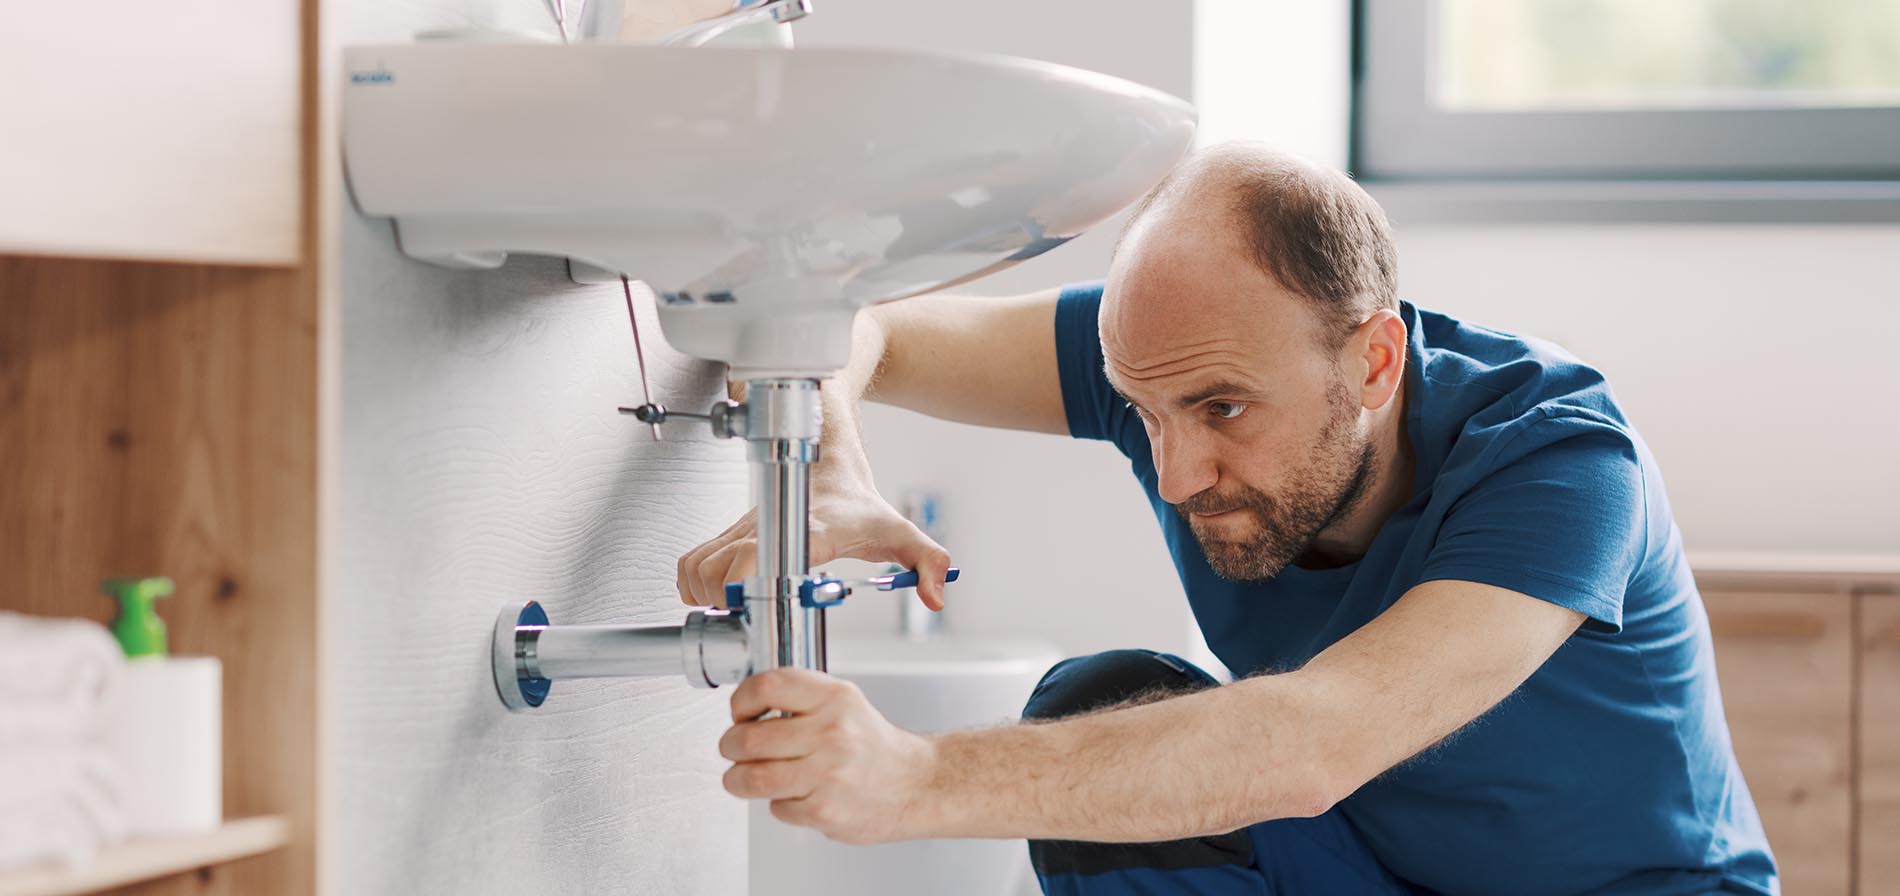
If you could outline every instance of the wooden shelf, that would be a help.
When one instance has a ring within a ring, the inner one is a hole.
[[[62,896],[97,892],[273,851],[289,843],[290,836],[288,820],[280,816],[260,816],[228,822],[215,831],[201,835],[134,841],[104,850],[89,864],[78,869],[45,869],[0,875],[0,896]]]
[[[0,492],[0,567],[10,575],[0,609],[45,616],[108,619],[110,607],[98,594],[99,579],[114,571],[169,575],[178,587],[162,608],[174,655],[215,656],[222,661],[223,808],[229,820],[278,815],[291,834],[287,846],[221,867],[211,883],[177,873],[135,888],[139,896],[316,896],[317,663],[318,335],[324,329],[312,271],[0,257],[0,468],[9,477]],[[82,883],[27,890],[24,879],[0,874],[0,892],[80,892]],[[221,854],[214,851],[167,864],[215,861]]]

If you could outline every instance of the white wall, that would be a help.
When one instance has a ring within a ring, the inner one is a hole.
[[[1661,463],[1687,544],[1695,550],[1868,551],[1900,549],[1900,369],[1880,343],[1883,333],[1900,332],[1900,226],[1686,226],[1404,227],[1398,232],[1401,295],[1417,303],[1478,322],[1559,341],[1604,370]],[[1196,95],[1211,139],[1264,139],[1336,167],[1346,164],[1349,5],[1341,0],[1201,0],[1197,7]]]
[[[1399,233],[1402,295],[1428,307],[1560,341],[1605,370],[1662,464],[1691,549],[1892,550],[1900,547],[1900,374],[1880,341],[1900,324],[1900,227],[1599,227],[1407,228]],[[1103,446],[953,426],[874,407],[867,414],[867,438],[882,489],[894,496],[909,486],[943,490],[949,546],[972,578],[954,589],[949,622],[960,633],[1044,635],[1072,652],[1135,644],[1193,651],[1191,627],[1145,502],[1117,456]],[[1207,140],[1263,139],[1335,166],[1346,162],[1349,5],[1341,0],[1204,0],[1188,3],[1049,3],[1000,25],[1016,3],[964,4],[949,18],[920,3],[831,0],[800,37],[998,50],[1068,62],[1141,80],[1195,99]],[[1049,256],[975,285],[972,291],[1001,294],[1102,275],[1111,228],[1106,227]],[[859,606],[840,616],[840,630],[883,629],[891,616]]]
[[[497,603],[515,595],[541,598],[561,621],[673,621],[672,558],[742,512],[745,486],[736,444],[642,442],[611,409],[636,394],[621,308],[613,291],[572,286],[553,262],[515,263],[501,273],[452,274],[401,259],[384,228],[356,216],[342,200],[334,156],[322,163],[335,246],[327,343],[323,879],[326,893],[743,891],[742,805],[720,793],[712,743],[725,723],[723,698],[667,681],[562,685],[546,712],[506,716],[489,687],[485,644]],[[1881,339],[1897,327],[1895,228],[1677,228],[1408,229],[1400,235],[1403,291],[1425,305],[1562,340],[1607,370],[1661,459],[1692,547],[1896,548],[1895,375]],[[952,590],[951,629],[968,635],[1047,636],[1072,653],[1128,645],[1188,649],[1191,624],[1147,506],[1121,458],[1105,445],[970,429],[876,408],[867,416],[868,443],[886,493],[923,485],[944,491],[949,545],[970,578]],[[1194,4],[1145,0],[976,0],[950,5],[904,0],[826,0],[798,32],[806,45],[847,42],[999,51],[1081,65],[1190,95],[1194,78],[1254,78],[1266,103],[1294,103],[1282,117],[1250,118],[1246,91],[1205,83],[1210,128],[1223,136],[1265,136],[1324,158],[1344,145],[1332,131],[1344,96],[1337,12],[1289,11],[1274,45],[1313,53],[1303,66],[1276,53],[1270,77],[1202,13],[1258,19],[1259,10],[1220,0]],[[529,2],[339,0],[325,5],[326,64],[340,44],[403,39],[420,27],[501,22],[539,26],[539,7]],[[997,295],[1101,276],[1113,225],[972,289]],[[642,305],[659,394],[687,405],[714,397],[718,373],[669,353]],[[833,614],[836,632],[882,631],[892,608],[864,603]]]
[[[537,598],[559,622],[678,622],[684,614],[674,590],[674,559],[742,511],[746,501],[742,445],[680,434],[658,445],[614,408],[640,395],[624,307],[617,288],[577,288],[554,260],[528,258],[497,272],[449,272],[399,256],[386,223],[364,219],[347,206],[334,156],[336,95],[327,91],[324,175],[328,222],[324,499],[322,888],[332,894],[744,893],[747,871],[744,804],[722,792],[716,740],[727,725],[726,691],[693,690],[681,680],[557,683],[549,705],[529,715],[508,715],[497,700],[489,670],[489,634],[504,599]],[[325,4],[326,85],[337,84],[336,49],[343,44],[406,40],[419,28],[503,22],[539,28],[547,21],[537,2],[338,0]],[[705,406],[722,392],[722,371],[674,355],[659,338],[650,297],[638,301],[657,396],[685,406]],[[547,134],[547,158],[559,164],[562,134]]]
[[[961,635],[1047,638],[1071,654],[1131,646],[1188,651],[1192,622],[1151,512],[1125,461],[1111,446],[1048,436],[993,431],[944,423],[895,409],[869,405],[865,417],[865,435],[880,489],[894,501],[906,488],[934,488],[942,493],[947,546],[967,577],[949,591],[946,627]],[[799,45],[857,44],[996,52],[1063,63],[1128,78],[1185,97],[1192,93],[1192,3],[1143,0],[966,0],[952,4],[904,0],[826,0],[796,29]],[[1102,276],[1118,221],[1103,225],[1065,247],[959,290],[968,294],[1009,295]],[[832,614],[831,630],[842,635],[882,633],[895,628],[895,605],[865,602]]]
[[[1603,369],[1660,462],[1686,543],[1692,550],[1740,549],[1889,552],[1900,548],[1900,376],[1892,333],[1900,333],[1900,227],[1804,226],[1598,226],[1477,229],[1409,228],[1399,234],[1402,295],[1418,303],[1486,324],[1552,338]]]
[[[1346,162],[1350,84],[1351,0],[1196,0],[1194,5],[1193,100],[1201,116],[1200,139],[1204,145],[1238,139],[1264,141],[1325,164],[1342,167]]]

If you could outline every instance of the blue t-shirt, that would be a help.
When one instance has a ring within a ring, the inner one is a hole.
[[[1199,626],[1213,652],[1238,676],[1295,668],[1368,622],[1421,582],[1451,578],[1495,585],[1578,611],[1588,619],[1515,693],[1452,737],[1377,777],[1338,805],[1388,868],[1414,883],[1446,893],[1526,896],[1594,891],[1651,894],[1777,891],[1775,866],[1749,791],[1735,762],[1717,684],[1709,629],[1653,457],[1624,417],[1603,375],[1551,344],[1478,327],[1401,303],[1408,336],[1406,432],[1416,456],[1414,495],[1381,528],[1363,558],[1343,568],[1290,568],[1266,583],[1239,584],[1213,572],[1184,520],[1158,496],[1156,472],[1144,426],[1105,380],[1097,323],[1101,284],[1065,289],[1056,312],[1056,343],[1066,414],[1072,436],[1113,442],[1128,458],[1155,511]]]

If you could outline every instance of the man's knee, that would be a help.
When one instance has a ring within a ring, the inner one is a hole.
[[[1064,660],[1049,670],[1037,685],[1022,713],[1024,720],[1046,720],[1084,713],[1150,695],[1187,692],[1215,686],[1218,682],[1201,669],[1173,655],[1135,649],[1119,649]]]
[[[1074,658],[1056,664],[1040,681],[1022,712],[1024,720],[1048,720],[1084,713],[1148,696],[1188,692],[1218,685],[1217,681],[1201,669],[1177,657],[1146,650],[1121,649]],[[1093,875],[1111,871],[1142,869],[1156,871],[1246,867],[1252,858],[1252,848],[1245,829],[1224,835],[1156,843],[1097,843],[1033,840],[1028,844],[1033,866],[1046,881],[1050,875]]]

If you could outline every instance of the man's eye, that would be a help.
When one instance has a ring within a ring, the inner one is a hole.
[[[1139,417],[1146,419],[1148,416],[1147,412],[1140,406],[1131,401],[1125,401],[1125,406]]]
[[[1220,419],[1234,419],[1241,415],[1246,409],[1246,405],[1234,402],[1211,402],[1208,406],[1210,412]]]

